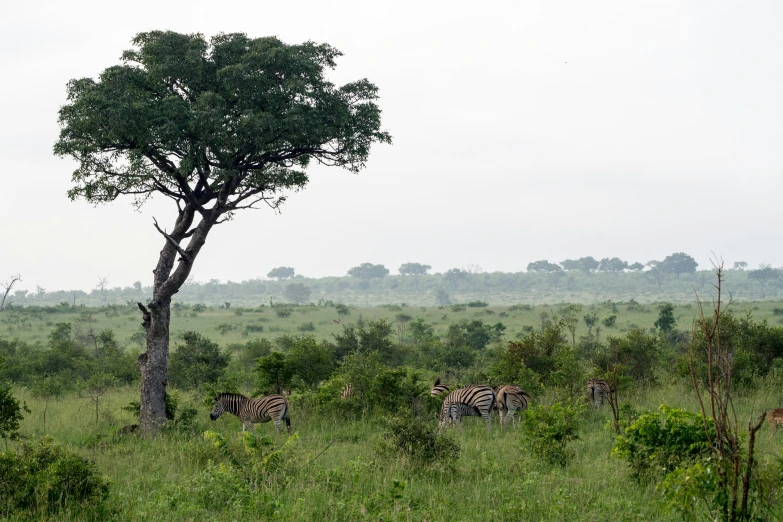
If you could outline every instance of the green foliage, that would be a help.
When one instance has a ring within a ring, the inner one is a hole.
[[[280,318],[287,318],[293,313],[291,309],[286,307],[276,307],[275,310],[275,314]]]
[[[410,276],[419,277],[427,274],[431,267],[432,266],[419,263],[404,263],[399,267],[398,271],[400,275],[406,276]]]
[[[293,375],[299,378],[307,387],[312,388],[330,377],[334,368],[334,353],[332,348],[327,342],[319,342],[312,336],[296,337],[290,348],[287,362]]]
[[[280,395],[284,390],[291,390],[291,380],[293,376],[293,369],[285,355],[279,352],[273,352],[268,355],[261,357],[256,361],[256,368],[258,379],[258,386],[256,394],[261,395],[267,395],[267,390],[271,388],[273,392]]]
[[[446,336],[445,343],[449,349],[467,346],[475,350],[482,350],[493,340],[499,339],[506,328],[501,322],[494,325],[485,324],[480,320],[462,320],[462,321],[450,324]]]
[[[436,304],[440,306],[447,306],[451,304],[450,296],[446,290],[441,288],[435,292],[435,296]]]
[[[568,447],[568,443],[578,439],[580,407],[575,403],[556,403],[550,406],[538,405],[531,406],[525,413],[522,425],[525,438],[524,447],[548,463],[564,466],[573,458],[573,451]]]
[[[176,393],[169,394],[167,391],[164,398],[165,404],[165,413],[167,420],[174,420],[177,412],[180,399]],[[134,415],[138,419],[140,415],[140,403],[137,401],[131,401],[130,403],[122,407],[121,409]],[[211,397],[215,397],[213,393]]]
[[[316,331],[316,329],[315,324],[311,321],[300,324],[297,328],[298,330],[302,332],[312,332]]]
[[[674,315],[674,307],[672,303],[664,303],[659,308],[659,313],[658,318],[653,325],[665,334],[670,333],[676,325],[676,321]]]
[[[562,272],[562,267],[556,264],[549,262],[545,260],[540,260],[538,261],[532,262],[527,265],[527,271],[532,272],[553,273]]]
[[[698,266],[698,264],[693,257],[681,252],[668,255],[661,263],[664,272],[671,273],[678,277],[682,274],[690,274],[695,273]]]
[[[499,357],[492,371],[499,381],[523,384],[529,389],[539,388],[543,384],[551,384],[562,381],[575,370],[574,363],[575,351],[567,343],[562,334],[562,323],[546,323],[543,330],[537,332],[531,331],[516,341],[509,341],[504,348],[500,349]],[[571,387],[576,384],[572,382]]]
[[[215,382],[221,378],[229,363],[229,355],[222,353],[218,345],[207,338],[196,332],[189,331],[183,334],[184,344],[178,344],[170,359],[170,379],[173,385],[188,389],[197,388],[205,384]]]
[[[279,280],[283,280],[293,278],[295,274],[295,269],[291,267],[276,267],[271,270],[267,273],[267,277],[272,278]]]
[[[361,321],[354,325],[343,325],[343,333],[334,335],[335,343],[335,355],[339,359],[358,351],[365,352],[376,352],[384,364],[399,364],[401,355],[392,338],[395,327],[390,321],[383,319],[368,321]]]
[[[110,483],[97,469],[93,463],[61,447],[50,438],[45,438],[34,442],[24,442],[18,451],[7,451],[0,453],[0,515],[7,516],[15,514],[38,515],[53,515],[65,509],[78,513],[81,509],[98,505],[106,499],[109,493]]]
[[[631,468],[634,476],[639,480],[656,480],[685,463],[691,463],[710,454],[709,441],[701,415],[682,409],[670,408],[663,404],[656,413],[643,414],[628,426],[616,440],[612,454],[626,461]],[[716,434],[713,424],[708,421],[707,425],[710,431],[710,437],[715,441]]]
[[[290,283],[285,287],[284,294],[287,299],[299,305],[303,303],[307,303],[310,299],[311,291],[310,287],[302,283]]]
[[[599,347],[594,356],[593,362],[599,368],[604,369],[611,368],[616,364],[620,365],[622,374],[632,379],[638,384],[654,384],[656,380],[656,373],[664,361],[664,353],[665,347],[659,337],[648,333],[639,328],[634,328],[623,337],[608,336],[607,345]]]
[[[483,308],[488,306],[488,303],[484,301],[477,300],[475,301],[471,301],[467,303],[467,307],[478,308]]]
[[[616,314],[613,313],[609,315],[604,317],[601,321],[604,326],[608,328],[614,327],[616,323],[617,318]]]
[[[396,457],[402,459],[403,463],[416,467],[439,465],[446,469],[453,470],[460,453],[460,445],[448,435],[441,434],[434,424],[427,424],[420,419],[408,413],[386,419],[385,431],[377,447],[379,454],[385,457]]]
[[[338,316],[343,317],[350,315],[350,307],[342,303],[338,303],[334,306]]]
[[[363,263],[360,265],[349,269],[347,274],[352,277],[366,281],[373,279],[378,279],[386,277],[389,273],[389,270],[381,264]]]

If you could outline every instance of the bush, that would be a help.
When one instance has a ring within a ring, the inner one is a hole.
[[[617,439],[612,454],[617,457],[627,461],[637,480],[647,480],[661,477],[686,462],[691,462],[710,453],[709,445],[701,415],[682,409],[670,408],[663,404],[659,409],[661,413],[651,413],[639,416]],[[714,428],[710,422],[711,437],[715,437]]]
[[[565,466],[574,455],[567,446],[568,443],[578,439],[578,417],[580,410],[575,404],[556,403],[551,406],[532,406],[525,414],[522,426],[527,440],[526,448],[530,449],[536,455],[551,464]]]
[[[311,332],[316,331],[316,328],[313,322],[305,322],[298,326],[298,330],[302,332]]]
[[[467,303],[468,308],[469,307],[475,307],[480,308],[487,307],[489,303],[478,300],[476,301],[472,301]]]
[[[604,326],[608,328],[614,327],[616,323],[617,317],[617,315],[613,313],[603,318],[601,321]]]
[[[289,317],[292,313],[292,309],[279,307],[275,309],[275,311],[276,315],[280,318],[285,318]]]
[[[447,468],[453,468],[459,456],[460,450],[459,444],[445,434],[439,434],[437,428],[429,426],[411,414],[388,418],[385,432],[377,447],[378,453],[385,457],[400,457],[405,463],[417,466],[430,466],[439,464]]]
[[[9,451],[0,453],[0,514],[7,516],[16,512],[25,512],[29,514],[54,513],[62,509],[99,505],[109,494],[109,481],[99,473],[94,463],[66,450],[57,444],[50,438],[45,438],[33,443],[24,443],[19,452]]]
[[[26,405],[20,405],[18,400],[11,394],[11,388],[0,383],[0,437],[4,439],[16,439],[18,435],[19,423],[23,420],[22,411],[23,409],[29,413],[29,410]],[[0,367],[4,365],[4,360],[0,356]]]
[[[218,345],[207,338],[196,332],[184,332],[185,345],[179,345],[171,356],[170,363],[170,379],[172,384],[184,388],[196,388],[204,384],[214,382],[220,379],[229,363],[229,355],[221,353]]]
[[[455,313],[464,311],[466,310],[466,306],[465,305],[457,304],[452,306],[452,312],[456,312]]]

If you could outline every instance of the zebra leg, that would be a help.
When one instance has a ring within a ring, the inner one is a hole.
[[[508,420],[510,416],[514,429],[516,429],[516,420],[514,416],[514,413],[516,413],[512,410],[510,410],[506,418],[506,422],[508,425]]]
[[[491,417],[488,412],[486,415],[482,415],[485,419],[487,426],[487,432],[490,432],[491,430]]]
[[[279,433],[277,434],[282,433],[282,424],[280,420],[281,419],[275,419],[274,422],[276,429],[276,431]]]

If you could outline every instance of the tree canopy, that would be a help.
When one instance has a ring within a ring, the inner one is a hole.
[[[267,273],[267,277],[273,278],[279,280],[277,281],[288,279],[294,277],[295,273],[295,269],[291,267],[276,267]]]
[[[350,276],[367,281],[371,279],[379,279],[385,277],[389,274],[389,270],[382,264],[374,264],[367,262],[348,270],[347,274]]]
[[[531,272],[546,272],[544,273],[562,272],[563,269],[558,265],[550,262],[546,260],[541,260],[532,262],[527,265],[527,270]]]
[[[404,263],[399,267],[398,271],[400,275],[407,276],[419,276],[426,275],[427,273],[432,267],[429,265],[418,263]]]

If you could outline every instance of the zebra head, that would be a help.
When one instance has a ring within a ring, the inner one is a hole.
[[[225,411],[225,407],[221,399],[220,394],[215,397],[216,402],[210,414],[210,419],[214,421],[222,415]]]

